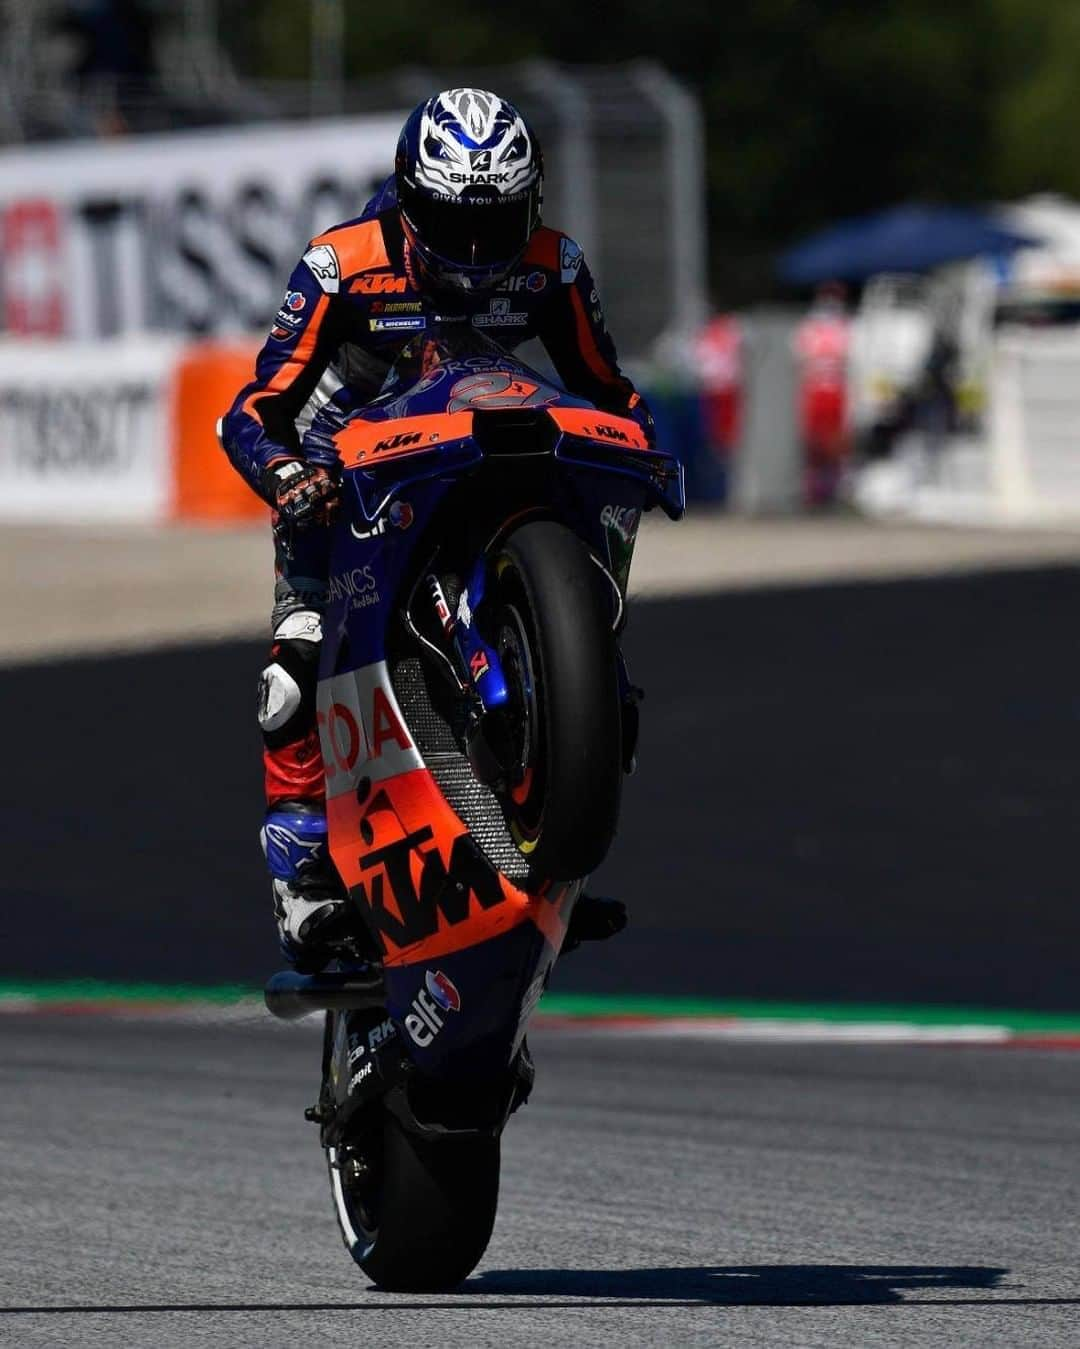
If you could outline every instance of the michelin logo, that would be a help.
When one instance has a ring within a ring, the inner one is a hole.
[[[372,332],[385,331],[418,331],[426,328],[426,320],[424,316],[393,315],[386,317],[377,317],[369,319],[369,327]]]
[[[337,255],[333,248],[327,245],[317,245],[304,254],[302,260],[318,281],[324,292],[335,294],[339,292],[341,274]]]

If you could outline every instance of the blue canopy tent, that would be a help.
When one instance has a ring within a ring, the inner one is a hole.
[[[942,264],[984,254],[1003,254],[1042,242],[1038,239],[998,226],[991,217],[975,209],[907,204],[869,215],[845,220],[816,233],[781,255],[776,266],[781,280],[794,285],[809,285],[833,279],[859,281],[882,272],[924,272]]]

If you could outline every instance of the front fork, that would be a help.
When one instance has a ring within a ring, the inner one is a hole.
[[[474,618],[486,595],[488,579],[488,559],[484,554],[477,559],[460,594],[448,596],[439,578],[433,574],[426,577],[429,594],[451,656],[451,662],[463,690],[470,696],[470,712],[465,741],[472,767],[480,779],[492,787],[505,786],[504,730],[499,715],[508,703],[508,686],[498,652],[481,634]],[[617,673],[622,725],[621,765],[628,775],[635,771],[640,720],[639,707],[645,692],[631,682],[625,656],[617,643]]]

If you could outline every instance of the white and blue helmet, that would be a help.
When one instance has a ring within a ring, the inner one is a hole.
[[[487,91],[465,88],[441,91],[416,108],[406,122],[399,140],[395,167],[398,201],[404,231],[420,268],[434,283],[466,291],[483,291],[496,285],[515,267],[540,219],[543,179],[542,155],[534,134],[515,106]]]

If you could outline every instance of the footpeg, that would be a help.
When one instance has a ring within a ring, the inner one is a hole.
[[[565,938],[561,950],[562,955],[577,948],[582,942],[607,940],[621,932],[627,926],[628,916],[626,905],[621,901],[582,894],[579,898],[571,913]]]

